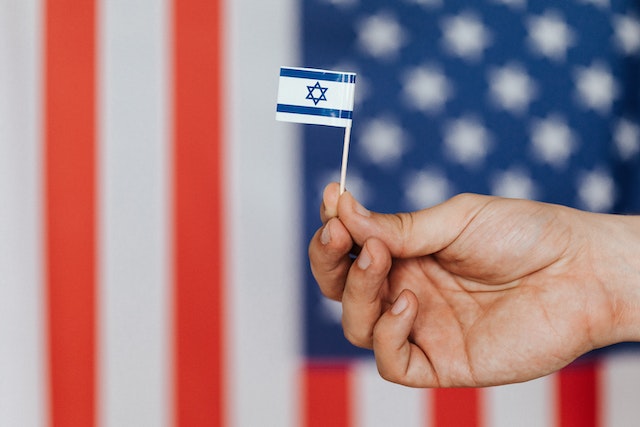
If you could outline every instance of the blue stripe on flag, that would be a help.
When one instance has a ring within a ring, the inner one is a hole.
[[[311,107],[291,105],[285,104],[277,104],[277,112],[310,115],[339,118],[344,119],[352,119],[353,112],[348,110],[331,109]]]
[[[282,77],[305,78],[326,81],[340,82],[351,83],[355,83],[356,74],[339,73],[326,71],[305,69],[295,69],[282,67],[280,73],[281,78]]]

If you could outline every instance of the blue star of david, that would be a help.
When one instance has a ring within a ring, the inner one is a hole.
[[[321,101],[327,101],[325,94],[328,89],[329,88],[325,88],[321,87],[319,82],[317,81],[315,85],[313,86],[307,86],[307,88],[309,92],[305,99],[311,99],[314,103],[314,105],[316,105]],[[316,89],[320,91],[320,96],[316,97],[313,93],[317,90]]]

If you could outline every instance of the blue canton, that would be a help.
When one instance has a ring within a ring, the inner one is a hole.
[[[637,2],[609,0],[526,1],[518,0],[445,1],[441,0],[307,0],[303,1],[303,66],[356,71],[358,78],[347,186],[369,209],[385,212],[415,210],[434,205],[462,191],[539,200],[600,212],[640,213],[640,10]],[[324,184],[338,180],[343,130],[319,126],[304,127],[305,236],[308,241],[319,226],[318,208]],[[305,282],[306,352],[311,357],[339,358],[369,354],[353,347],[342,336],[339,305],[323,299],[309,270]]]

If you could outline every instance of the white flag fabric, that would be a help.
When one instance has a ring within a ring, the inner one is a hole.
[[[353,113],[356,73],[305,68],[287,67],[281,67],[277,103],[276,120],[309,124],[316,124],[340,127],[347,127],[351,125]]]

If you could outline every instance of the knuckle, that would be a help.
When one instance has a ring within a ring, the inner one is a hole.
[[[374,326],[372,336],[372,341],[374,348],[379,348],[385,346],[385,345],[388,341],[383,329],[380,325],[381,322],[379,322]]]
[[[403,245],[400,249],[400,255],[403,255],[405,252],[405,247],[404,249],[405,242],[409,241],[410,236],[413,232],[416,220],[415,216],[417,212],[402,212],[398,213],[392,214],[392,218],[396,219],[395,220],[398,233],[398,237],[397,241],[402,245]]]
[[[322,295],[328,299],[340,302],[342,301],[342,289],[338,289],[335,287],[328,286],[324,286],[318,282],[319,288]]]
[[[313,274],[321,294],[325,297],[332,300],[338,301],[342,301],[343,292],[344,288],[344,282],[342,282],[338,279],[314,273]]]
[[[455,195],[456,196],[452,197],[452,200],[460,201],[461,202],[467,202],[473,200],[475,197],[475,195],[471,193],[465,192],[466,193],[462,193]]]
[[[413,221],[413,212],[401,212],[399,213],[392,214],[395,219],[396,219],[397,227],[403,235],[409,231],[412,227]]]
[[[399,377],[396,370],[392,364],[383,362],[376,355],[376,365],[379,375],[385,380],[390,382],[399,383]]]
[[[327,262],[322,262],[310,256],[310,269],[312,274],[315,279],[321,294],[325,297],[337,301],[342,301],[346,278],[348,264],[341,262],[335,262],[331,263]]]
[[[450,199],[450,202],[458,205],[465,206],[473,206],[492,198],[492,196],[481,195],[472,193],[460,193]]]
[[[352,345],[363,348],[371,348],[371,338],[370,334],[360,332],[360,333],[356,332],[352,329],[343,326],[343,332],[345,337]]]
[[[390,338],[387,334],[384,327],[382,327],[380,322],[374,328],[372,340],[377,369],[380,376],[386,380],[395,383],[400,383],[402,378],[402,374],[399,362],[395,357],[390,358],[389,355]]]

